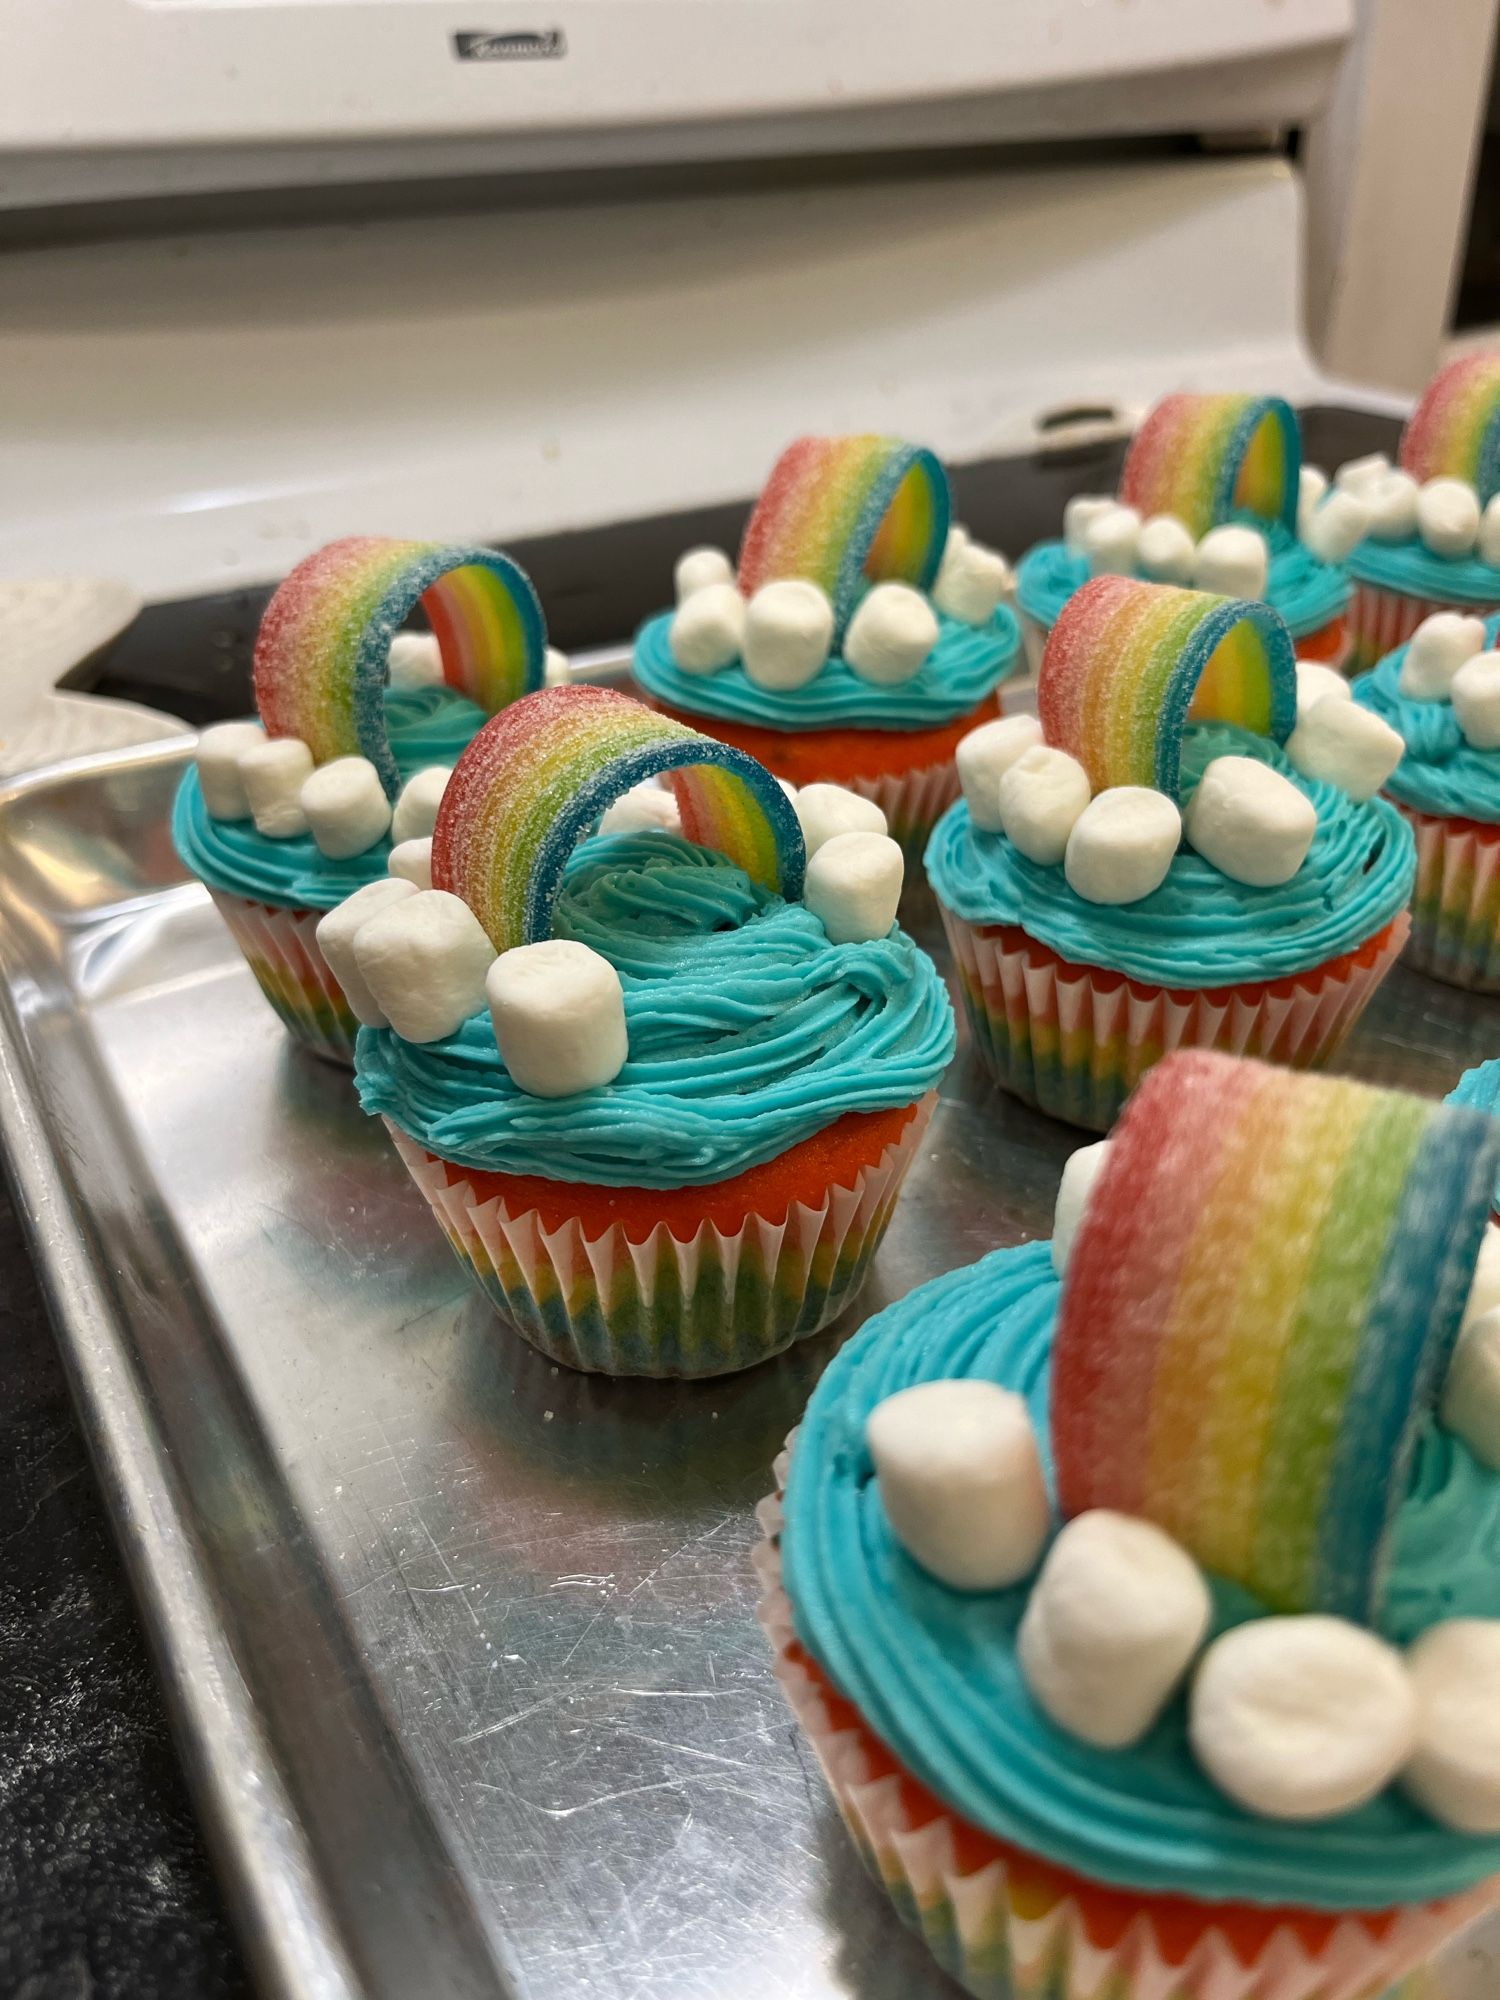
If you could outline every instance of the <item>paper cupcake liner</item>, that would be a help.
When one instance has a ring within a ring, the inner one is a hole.
[[[1418,863],[1407,963],[1447,983],[1479,992],[1500,992],[1500,826],[1429,815],[1401,806],[1416,836]]]
[[[923,847],[940,817],[956,799],[960,791],[956,764],[951,759],[896,774],[884,774],[873,777],[847,777],[839,780],[847,789],[876,802],[884,813],[890,835],[908,850]]]
[[[211,889],[212,898],[267,999],[290,1033],[316,1054],[352,1068],[358,1023],[316,941],[316,927],[324,912],[275,908]]]
[[[1487,617],[1500,607],[1500,596],[1493,602],[1475,603],[1426,598],[1388,590],[1355,580],[1348,616],[1351,638],[1347,670],[1351,675],[1371,669],[1380,659],[1411,638],[1419,625],[1428,617],[1440,612],[1456,612],[1463,615]]]
[[[460,1259],[492,1302],[531,1343],[554,1360],[579,1370],[629,1376],[708,1377],[746,1369],[825,1327],[860,1289],[936,1100],[930,1092],[877,1162],[857,1170],[851,1186],[829,1185],[816,1203],[793,1201],[781,1222],[753,1212],[732,1232],[706,1221],[685,1241],[659,1222],[642,1241],[631,1241],[621,1223],[590,1240],[577,1220],[547,1229],[534,1208],[512,1212],[498,1195],[479,1203],[464,1168],[435,1156],[387,1121],[397,1149]]]
[[[976,1048],[998,1084],[1055,1117],[1092,1129],[1107,1131],[1139,1077],[1166,1054],[1181,1048],[1209,1048],[1306,1069],[1328,1060],[1353,1027],[1405,943],[1411,922],[1405,911],[1366,944],[1325,964],[1285,979],[1198,991],[1167,989],[1062,960],[1018,929],[972,927],[940,904]]]
[[[1420,1969],[1500,1898],[1500,1878],[1443,1902],[1372,1914],[1257,1911],[1111,1891],[1004,1844],[950,1812],[891,1756],[850,1703],[839,1697],[796,1639],[779,1561],[780,1490],[757,1511],[765,1537],[753,1553],[763,1592],[757,1613],[773,1649],[775,1675],[817,1756],[836,1804],[870,1874],[944,1969],[976,2000],[1414,2000],[1427,1990]],[[788,1463],[784,1454],[776,1469],[779,1489]]]

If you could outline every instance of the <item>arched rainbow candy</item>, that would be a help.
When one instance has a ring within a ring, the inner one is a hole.
[[[927,591],[936,578],[950,527],[950,498],[946,473],[932,452],[879,435],[801,438],[785,450],[777,462],[748,522],[740,553],[737,579],[747,598],[768,581],[799,577],[820,584],[834,605],[836,633],[843,634],[863,580],[901,581]]]
[[[1460,357],[1441,370],[1428,387],[1402,434],[1400,464],[1421,482],[1442,475],[1460,478],[1475,486],[1483,504],[1500,491],[1500,352],[1482,352]]]
[[[433,885],[458,893],[479,918],[498,951],[546,938],[567,861],[575,845],[613,801],[647,778],[670,773],[687,839],[725,853],[759,883],[792,900],[801,895],[807,855],[797,817],[781,785],[753,758],[608,689],[576,687],[544,690],[520,700],[484,726],[463,753],[446,788],[433,838]]]
[[[343,755],[363,755],[374,764],[389,796],[396,797],[401,781],[389,746],[383,702],[391,640],[420,600],[438,641],[446,684],[491,714],[543,682],[546,628],[538,598],[525,573],[510,558],[487,548],[355,536],[329,544],[298,564],[276,591],[263,616],[255,647],[254,684],[259,713],[270,735],[301,737],[319,764]]]
[[[1146,1077],[1127,1106],[1069,1260],[1053,1357],[1052,1424],[1060,1502],[1067,1516],[1100,1506],[1150,1518],[1172,1534],[1209,1570],[1237,1582],[1279,1612],[1322,1611],[1368,1621],[1378,1607],[1388,1530],[1404,1493],[1417,1427],[1439,1392],[1458,1335],[1500,1162],[1500,1125],[1479,1112],[1198,1051],[1169,1056]]]
[[[1038,710],[1047,742],[1071,753],[1084,765],[1095,791],[1118,785],[1148,786],[1178,797],[1183,726],[1190,720],[1228,721],[1283,744],[1296,724],[1296,667],[1293,641],[1285,624],[1267,605],[1109,575],[1085,583],[1065,605],[1047,641],[1038,684]]]
[[[1301,459],[1300,433],[1296,415],[1283,399],[1236,394],[1177,393],[1164,398],[1150,410],[1131,442],[1121,477],[1120,498],[1148,517],[1162,512],[1178,516],[1198,538],[1242,509],[1295,529]]]

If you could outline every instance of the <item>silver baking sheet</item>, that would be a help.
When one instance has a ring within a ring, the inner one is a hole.
[[[773,1681],[754,1613],[753,1512],[776,1452],[834,1347],[871,1309],[987,1249],[1047,1232],[1058,1169],[1078,1136],[989,1090],[962,1051],[863,1301],[840,1329],[743,1378],[690,1386],[611,1383],[562,1373],[523,1344],[472,1294],[378,1128],[358,1114],[347,1077],[290,1047],[200,888],[184,881],[167,833],[168,805],[188,754],[181,739],[63,766],[0,790],[0,1120],[88,1430],[157,1650],[205,1820],[264,1992],[309,2000],[773,2000],[921,2000],[954,1992],[864,1878]],[[1500,1052],[1500,1009],[1397,969],[1346,1056],[1356,1073],[1441,1094],[1472,1061]],[[1460,1955],[1443,2000],[1494,1996],[1497,1963],[1477,1945]],[[916,887],[907,921],[943,957],[934,908]]]

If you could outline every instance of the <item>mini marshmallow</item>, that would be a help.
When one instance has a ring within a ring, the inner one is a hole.
[[[1101,791],[1087,804],[1069,832],[1064,859],[1066,881],[1079,897],[1096,904],[1118,905],[1136,902],[1151,894],[1165,879],[1182,838],[1182,819],[1174,802],[1161,792],[1141,786],[1118,786]]]
[[[1486,503],[1481,516],[1476,549],[1479,559],[1492,566],[1500,566],[1500,494],[1496,494]]]
[[[1334,785],[1358,802],[1374,797],[1395,770],[1406,750],[1402,736],[1379,716],[1351,700],[1330,695],[1303,714],[1285,746],[1288,757],[1304,776]]]
[[[1301,539],[1310,553],[1324,563],[1334,565],[1343,563],[1369,532],[1370,512],[1362,497],[1353,492],[1335,488],[1311,514],[1301,529]]]
[[[1398,683],[1400,694],[1418,701],[1439,701],[1449,699],[1453,680],[1459,668],[1485,648],[1485,622],[1477,617],[1449,611],[1433,614],[1419,624],[1409,642],[1402,663]]]
[[[1224,1793],[1251,1812],[1276,1820],[1311,1821],[1337,1816],[1372,1800],[1394,1779],[1412,1752],[1416,1719],[1416,1699],[1400,1655],[1369,1631],[1336,1617],[1314,1615],[1257,1619],[1223,1634],[1203,1655],[1190,1695],[1188,1732],[1201,1768]]]
[[[1450,690],[1450,697],[1457,720],[1468,743],[1476,749],[1487,750],[1500,748],[1500,651],[1484,651],[1471,656],[1455,673]]]
[[[1043,744],[1043,730],[1037,717],[1020,713],[981,724],[960,740],[955,755],[958,774],[973,826],[990,832],[1002,829],[998,790],[1003,776],[1024,753]]]
[[[900,845],[886,835],[852,830],[829,837],[808,860],[803,897],[806,907],[821,920],[832,944],[843,944],[885,938],[894,924],[904,881],[904,859]]]
[[[1454,1619],[1429,1628],[1408,1651],[1405,1664],[1416,1697],[1416,1744],[1403,1776],[1403,1787],[1416,1803],[1441,1824],[1472,1835],[1500,1834],[1500,1619]]]
[[[725,552],[713,546],[699,546],[687,550],[677,561],[674,572],[675,591],[679,603],[702,589],[723,584],[733,585],[735,578],[734,566]]]
[[[407,881],[419,889],[432,889],[432,837],[428,836],[399,843],[391,849],[387,864],[388,875]]]
[[[361,756],[345,756],[318,767],[305,780],[300,791],[300,805],[318,850],[329,859],[346,859],[363,852],[384,837],[391,824],[391,807],[373,763]]]
[[[793,801],[809,858],[829,839],[845,833],[868,833],[883,835],[888,832],[886,815],[876,802],[835,784],[814,783],[802,788]]]
[[[434,764],[417,771],[404,785],[397,800],[392,818],[391,837],[396,844],[431,835],[434,831],[442,799],[452,768]]]
[[[1097,514],[1088,521],[1083,533],[1083,553],[1088,557],[1091,575],[1114,574],[1131,575],[1135,570],[1142,516],[1132,507],[1112,503],[1106,512]]]
[[[1115,508],[1118,503],[1110,496],[1079,495],[1069,499],[1065,504],[1063,521],[1064,539],[1067,547],[1079,553],[1084,552],[1086,530],[1092,522]]]
[[[931,1380],[900,1391],[877,1404],[866,1423],[866,1440],[877,1474],[881,1502],[894,1535],[913,1560],[954,1590],[975,1592],[999,1590],[1020,1582],[1036,1568],[1051,1529],[1050,1509],[1036,1436],[1024,1399],[986,1380]]]
[[[354,940],[361,928],[379,913],[418,893],[411,881],[388,876],[365,885],[321,918],[315,930],[319,949],[342,990],[357,1021],[373,1028],[385,1028],[389,1023],[360,972],[354,953]]]
[[[669,627],[669,647],[678,668],[685,673],[707,675],[719,672],[740,657],[746,617],[746,603],[732,582],[712,582],[697,588],[679,604]]]
[[[442,685],[444,677],[439,641],[433,633],[400,632],[391,640],[388,656],[388,683],[393,688],[409,690]]]
[[[922,667],[939,638],[938,620],[928,600],[918,591],[898,582],[876,584],[859,604],[844,636],[843,657],[851,670],[875,685],[896,685],[911,679]]]
[[[1359,495],[1383,482],[1392,470],[1391,462],[1386,454],[1377,452],[1346,462],[1336,470],[1335,483],[1337,489]]]
[[[554,1099],[601,1087],[613,1081],[628,1060],[628,1037],[621,980],[612,963],[577,940],[553,939],[508,950],[492,963],[484,984],[498,1049],[514,1084],[531,1096]]]
[[[1075,1150],[1064,1164],[1055,1206],[1051,1251],[1053,1266],[1059,1276],[1064,1275],[1075,1238],[1094,1186],[1108,1158],[1111,1141],[1103,1139]]]
[[[1310,464],[1300,466],[1297,514],[1297,531],[1299,538],[1304,538],[1308,522],[1329,491],[1329,478],[1322,469]]]
[[[746,607],[741,654],[746,675],[755,685],[770,690],[796,689],[814,679],[826,662],[832,644],[834,624],[833,604],[817,584],[797,579],[770,581],[755,593]]]
[[[307,821],[300,802],[301,789],[314,768],[311,750],[299,738],[267,738],[246,748],[239,759],[240,779],[258,832],[267,838],[278,839],[297,837],[307,831]]]
[[[403,1041],[422,1044],[446,1038],[486,1004],[485,976],[495,959],[494,948],[475,915],[459,897],[441,890],[417,891],[373,915],[353,936],[355,965],[374,1003]]]
[[[1085,768],[1067,752],[1044,744],[1024,751],[1001,776],[997,801],[1003,830],[1017,850],[1040,866],[1062,862],[1073,827],[1090,801],[1091,789]]]
[[[568,656],[560,650],[548,645],[544,651],[544,685],[549,687],[569,685],[572,677]]]
[[[1440,1408],[1440,1419],[1445,1428],[1464,1443],[1477,1460],[1492,1470],[1500,1472],[1500,1309],[1490,1309],[1465,1324],[1445,1381]]]
[[[1122,1749],[1137,1743],[1152,1727],[1183,1680],[1209,1629],[1212,1607],[1208,1587],[1193,1560],[1167,1534],[1146,1520],[1098,1509],[1075,1517],[1057,1535],[1034,1586],[1017,1635],[1017,1659],[1034,1700],[1061,1729],[1103,1749]]]
[[[966,542],[956,554],[946,555],[933,589],[933,603],[939,612],[954,620],[977,627],[986,626],[1014,583],[1009,565],[1000,553],[976,543]]]
[[[1183,585],[1191,582],[1195,568],[1196,546],[1190,530],[1177,516],[1161,514],[1147,519],[1141,527],[1136,550],[1137,565],[1145,575],[1156,580]]]
[[[629,789],[609,806],[601,817],[598,831],[602,834],[624,834],[654,831],[681,834],[681,817],[675,794],[653,780],[646,780]]]
[[[240,761],[246,751],[267,741],[264,730],[258,722],[229,722],[208,727],[198,737],[195,758],[205,808],[211,818],[226,821],[242,820],[251,817],[251,808],[240,773]]]
[[[1335,670],[1319,663],[1298,661],[1296,665],[1297,713],[1299,722],[1309,710],[1325,697],[1346,700],[1352,700],[1352,690],[1347,680]]]
[[[1469,554],[1474,548],[1480,525],[1480,504],[1476,490],[1465,481],[1449,477],[1439,477],[1426,482],[1419,489],[1416,506],[1417,531],[1426,547],[1434,554],[1445,557],[1459,557]]]
[[[1464,1313],[1462,1325],[1464,1332],[1482,1316],[1500,1307],[1500,1225],[1492,1220],[1487,1226],[1479,1250],[1476,1267]]]
[[[1410,474],[1394,468],[1359,495],[1367,507],[1370,515],[1369,534],[1376,539],[1385,542],[1403,541],[1414,535],[1417,528],[1418,483]]]
[[[1238,755],[1214,758],[1204,769],[1183,819],[1188,842],[1205,860],[1231,879],[1259,887],[1277,886],[1292,879],[1305,859],[1318,825],[1313,802],[1283,775],[1255,759]]]
[[[1210,529],[1197,546],[1194,568],[1194,581],[1197,588],[1236,598],[1262,601],[1266,591],[1269,567],[1269,548],[1263,535],[1249,526],[1231,524]]]

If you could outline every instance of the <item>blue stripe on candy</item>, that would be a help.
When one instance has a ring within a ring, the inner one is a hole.
[[[1156,788],[1175,801],[1180,797],[1182,738],[1195,692],[1215,650],[1237,625],[1248,622],[1259,632],[1265,647],[1271,690],[1270,738],[1280,746],[1286,742],[1296,724],[1296,660],[1294,643],[1284,620],[1265,603],[1250,600],[1224,599],[1198,623],[1183,647],[1163,697],[1156,733]]]

